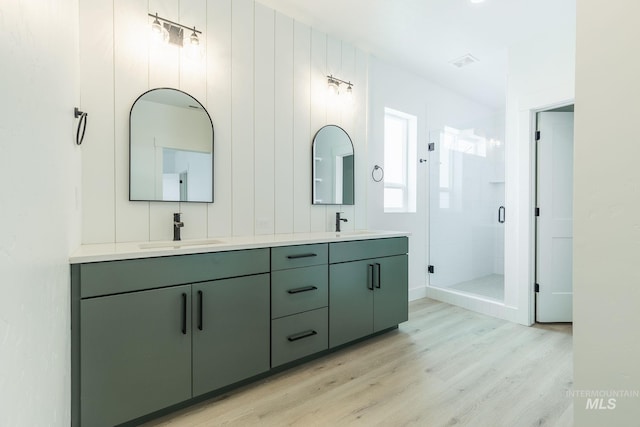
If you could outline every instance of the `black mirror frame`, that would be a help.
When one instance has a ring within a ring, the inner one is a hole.
[[[354,147],[353,142],[349,134],[340,126],[333,124],[328,124],[321,127],[314,135],[312,139],[311,158],[312,175],[311,184],[311,201],[312,205],[325,206],[355,206],[355,151]],[[315,186],[314,177],[315,164],[314,151],[314,146],[318,135],[321,131],[328,127],[334,127],[340,130],[345,134],[349,141],[351,145],[351,151],[354,158],[354,169],[352,183],[352,189],[353,199],[351,203],[319,203],[314,200],[314,184]]]
[[[129,201],[156,202],[191,203],[214,203],[215,199],[215,182],[214,178],[215,174],[215,157],[214,153],[215,149],[215,131],[212,119],[207,109],[200,101],[190,94],[179,89],[168,87],[159,87],[157,88],[149,89],[138,96],[132,105],[129,114],[129,162],[128,179],[129,188],[128,197]],[[138,101],[147,94],[158,90],[169,90],[179,92],[188,96],[200,105],[202,109],[206,114],[211,126],[212,138],[211,143],[212,149],[211,180],[212,180],[211,195],[211,201],[193,201],[155,200],[133,199],[131,197],[131,171],[132,167],[131,162],[131,122],[133,109]]]

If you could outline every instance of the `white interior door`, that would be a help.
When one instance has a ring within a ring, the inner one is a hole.
[[[538,114],[537,120],[539,135],[537,146],[537,206],[539,210],[537,222],[536,281],[539,287],[536,297],[536,321],[541,322],[572,322],[572,258],[573,236],[573,149],[574,124],[573,112],[544,112]]]

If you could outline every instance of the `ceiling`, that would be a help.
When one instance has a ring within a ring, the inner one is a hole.
[[[507,48],[534,38],[538,34],[575,29],[575,0],[486,0],[478,5],[465,0],[259,0],[258,1],[297,20],[351,44],[380,58],[465,95],[490,107],[504,108],[507,70]],[[469,53],[480,61],[458,69],[449,62]]]

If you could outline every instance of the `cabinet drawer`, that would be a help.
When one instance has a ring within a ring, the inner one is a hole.
[[[328,258],[328,246],[325,242],[321,244],[302,245],[279,247],[271,248],[271,270],[278,270],[311,266],[316,265],[327,264]]]
[[[397,255],[408,254],[408,237],[396,237],[389,238],[365,240],[331,243],[329,249],[330,253],[329,260],[330,263],[337,263]]]
[[[277,271],[272,272],[271,279],[271,315],[273,319],[285,316],[328,306],[328,269],[327,265],[316,266]]]
[[[271,360],[272,368],[315,353],[324,350],[328,348],[328,312],[327,307],[278,319],[272,321],[272,356]]]
[[[269,249],[257,249],[163,257],[81,264],[80,269],[81,291],[81,298],[141,290],[190,283],[269,272]]]

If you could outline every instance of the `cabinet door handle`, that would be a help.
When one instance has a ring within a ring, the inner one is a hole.
[[[318,255],[314,253],[305,253],[307,254],[303,254],[289,255],[286,257],[289,259],[296,259],[303,258],[314,257]]]
[[[300,293],[305,292],[311,291],[313,290],[317,290],[318,288],[314,286],[305,286],[307,287],[303,287],[287,290],[287,293],[292,294]]]
[[[182,293],[182,329],[181,329],[183,334],[186,335],[187,331],[187,295],[186,293]]]
[[[504,223],[506,218],[505,213],[505,208],[504,206],[500,206],[498,210],[498,222],[500,223]]]
[[[309,330],[307,331],[301,332],[287,337],[288,341],[292,342],[309,337],[316,335],[318,333],[314,330]]]
[[[368,282],[367,286],[369,290],[374,290],[373,278],[374,274],[374,265],[372,264],[368,264]]]
[[[200,289],[198,292],[198,329],[202,331],[203,329],[203,293]]]
[[[381,264],[379,263],[375,263],[377,274],[376,273],[377,282],[375,287],[379,289],[381,288]]]

